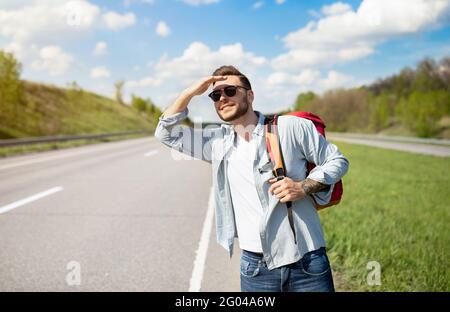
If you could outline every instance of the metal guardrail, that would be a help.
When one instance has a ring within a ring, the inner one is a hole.
[[[385,141],[408,142],[412,143],[431,144],[435,144],[439,145],[450,146],[450,140],[443,139],[425,138],[410,137],[398,136],[376,135],[368,134],[350,133],[334,132],[327,132],[326,135],[330,137],[342,137],[360,139],[378,140]]]
[[[148,133],[150,134],[151,132],[147,130],[136,130],[138,131],[133,131],[110,133],[97,134],[79,135],[53,136],[37,137],[14,139],[6,139],[0,140],[0,147],[16,146],[43,143],[63,142],[67,141],[78,140],[85,140],[98,139],[110,137],[130,135],[135,134]]]

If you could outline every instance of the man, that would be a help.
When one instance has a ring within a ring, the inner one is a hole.
[[[212,164],[215,205],[217,240],[228,252],[231,258],[233,252],[234,238],[238,238],[242,254],[240,261],[241,291],[334,291],[333,280],[320,221],[312,197],[320,204],[328,203],[334,185],[348,170],[348,161],[335,146],[320,135],[311,121],[293,116],[279,116],[278,121],[278,130],[287,176],[278,182],[274,176],[264,137],[264,115],[252,109],[254,95],[248,78],[232,66],[222,66],[214,71],[213,75],[202,80],[184,91],[160,118],[155,135],[165,145]],[[178,123],[189,114],[187,107],[191,99],[204,93],[212,84],[213,90],[209,95],[213,101],[218,116],[227,123],[213,129],[194,130]],[[286,204],[288,200],[292,202],[293,227],[289,223]],[[317,164],[307,177],[306,162]]]

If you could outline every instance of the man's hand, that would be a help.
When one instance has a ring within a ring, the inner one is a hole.
[[[201,95],[202,94],[208,89],[211,84],[216,82],[225,80],[228,78],[225,76],[211,76],[204,78],[199,81],[194,85],[186,90],[184,91],[193,96]]]
[[[269,193],[273,194],[283,203],[290,201],[294,201],[302,199],[311,194],[319,191],[327,187],[327,185],[321,183],[308,178],[304,180],[300,181],[295,181],[288,177],[285,177],[281,180],[277,181],[277,178],[270,179],[268,183],[272,183],[269,189]]]
[[[163,114],[166,117],[178,113],[182,111],[186,108],[193,97],[202,94],[207,90],[211,83],[218,81],[226,80],[228,78],[225,76],[210,76],[202,79],[191,87],[184,90],[178,97],[175,101]]]

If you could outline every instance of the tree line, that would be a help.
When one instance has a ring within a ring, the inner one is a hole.
[[[369,85],[347,89],[335,89],[320,95],[313,92],[303,92],[298,95],[295,103],[290,111],[309,111],[322,117],[326,123],[328,131],[378,133],[415,135],[421,137],[435,137],[450,138],[450,57],[445,57],[438,61],[428,58],[422,59],[414,69],[407,67],[403,69],[398,73],[386,78],[382,78]]]

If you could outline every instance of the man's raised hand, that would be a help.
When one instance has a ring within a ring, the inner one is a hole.
[[[205,78],[204,78],[188,89],[188,93],[189,93],[193,96],[195,96],[203,94],[209,87],[214,82],[226,80],[228,78],[225,76],[210,76]]]

